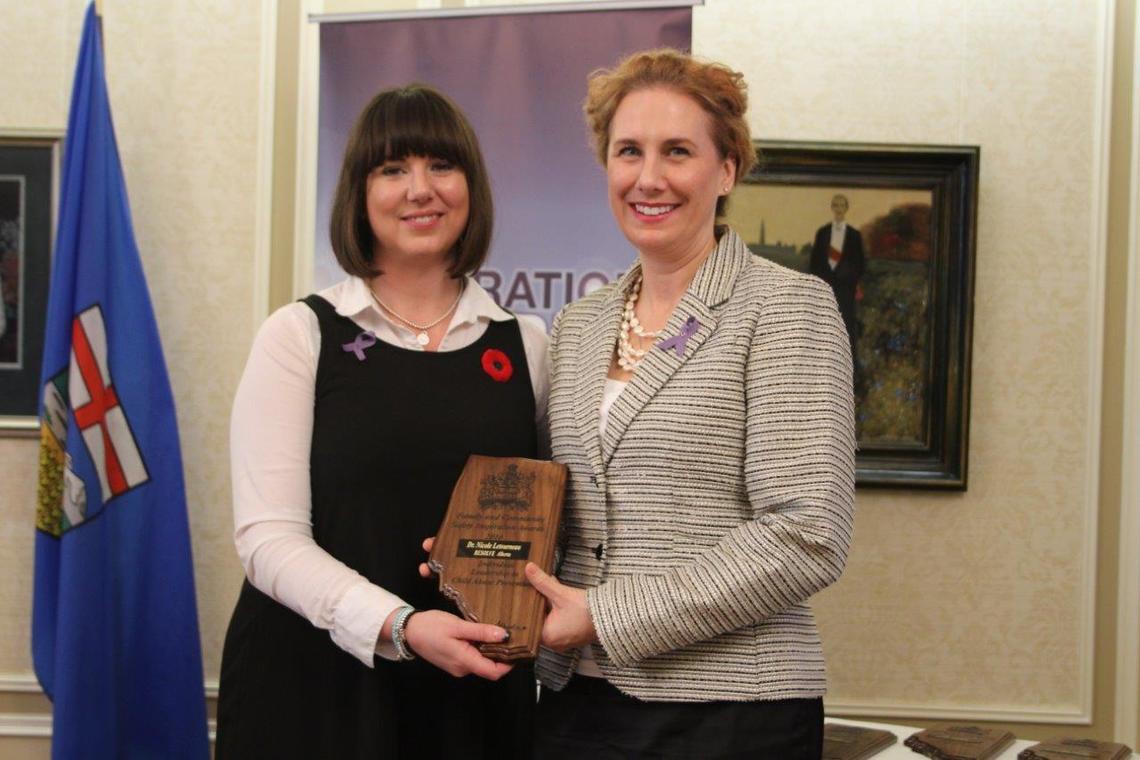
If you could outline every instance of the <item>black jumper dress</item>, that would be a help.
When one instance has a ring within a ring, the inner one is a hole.
[[[374,583],[396,594],[418,609],[456,609],[438,590],[438,579],[420,579],[416,569],[425,556],[419,543],[437,530],[467,455],[536,456],[535,403],[518,321],[491,322],[482,337],[470,346],[451,352],[415,352],[379,341],[364,350],[364,360],[343,348],[361,335],[361,328],[315,294],[303,300],[317,314],[322,339],[316,376],[311,461],[312,518],[315,543]],[[395,663],[376,656],[372,670],[333,643],[329,634],[245,582],[227,632],[222,660],[216,752],[218,760],[268,758],[529,758],[536,686],[531,666],[518,666],[497,683],[471,676],[457,679],[421,660]],[[497,368],[484,369],[484,353],[495,348],[508,356],[512,372],[507,380]]]

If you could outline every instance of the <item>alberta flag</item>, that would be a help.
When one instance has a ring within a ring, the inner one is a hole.
[[[202,669],[181,458],[172,395],[135,239],[112,124],[104,73],[100,23],[91,6],[87,11],[70,109],[42,370],[40,475],[36,522],[33,658],[38,679],[53,703],[53,758],[207,758],[209,754]]]

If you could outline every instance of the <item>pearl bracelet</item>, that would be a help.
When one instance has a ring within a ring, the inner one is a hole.
[[[416,612],[415,608],[411,606],[404,606],[398,610],[394,619],[391,630],[391,638],[397,654],[397,659],[401,661],[415,660],[415,656],[410,649],[407,644],[405,633],[405,628],[407,621],[412,614]]]

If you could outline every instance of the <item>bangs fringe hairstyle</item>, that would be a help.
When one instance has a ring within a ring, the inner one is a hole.
[[[736,165],[735,183],[739,183],[755,165],[757,157],[745,116],[747,109],[747,87],[742,74],[722,64],[700,60],[687,53],[669,47],[633,53],[611,69],[598,69],[589,74],[586,97],[583,108],[597,158],[603,166],[607,165],[610,127],[615,113],[622,100],[631,92],[658,87],[671,89],[693,98],[711,118],[711,136],[722,158],[732,159]],[[727,195],[717,199],[716,216],[723,217],[727,207]]]
[[[448,273],[455,278],[470,274],[478,269],[486,258],[493,229],[493,205],[487,172],[474,130],[459,108],[446,96],[427,85],[413,84],[405,87],[384,90],[373,98],[359,116],[349,137],[335,193],[330,220],[330,242],[339,265],[348,274],[368,279],[381,273],[372,263],[376,240],[368,218],[366,200],[368,178],[372,171],[386,161],[418,156],[447,160],[463,170],[466,178],[469,197],[469,213],[467,223],[452,252]]]

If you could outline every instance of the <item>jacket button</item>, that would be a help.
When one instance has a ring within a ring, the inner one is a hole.
[[[602,559],[604,552],[603,544],[599,543],[594,549],[595,558],[600,561]]]
[[[598,485],[598,481],[596,476],[595,475],[591,475],[590,480],[592,484],[596,487]]]

